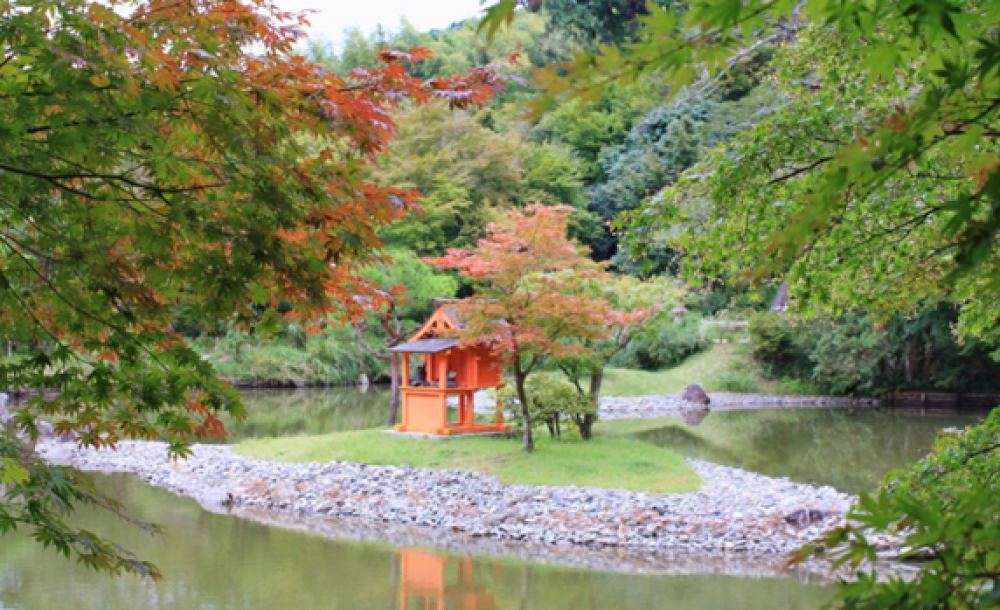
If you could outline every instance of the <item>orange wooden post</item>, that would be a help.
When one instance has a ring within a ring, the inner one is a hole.
[[[448,429],[447,414],[447,396],[446,392],[447,386],[448,357],[449,352],[446,352],[439,357],[438,367],[439,387],[441,391],[439,400],[440,426],[442,433],[447,433]]]

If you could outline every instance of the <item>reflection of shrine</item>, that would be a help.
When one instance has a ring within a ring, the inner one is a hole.
[[[493,610],[497,607],[494,595],[488,588],[475,585],[473,577],[473,561],[468,558],[456,558],[445,555],[436,555],[426,550],[399,549],[400,572],[399,605],[400,610]]]
[[[502,381],[502,366],[497,356],[486,345],[459,347],[458,340],[448,335],[463,328],[453,307],[446,304],[438,308],[424,326],[406,343],[390,348],[402,357],[402,422],[394,427],[396,431],[438,435],[505,432],[509,427],[503,423],[501,404],[497,404],[497,423],[493,424],[475,422],[474,395],[477,390],[499,387]],[[448,397],[457,397],[458,414],[456,421],[448,421]],[[411,372],[410,356],[418,353],[422,358],[422,364]]]

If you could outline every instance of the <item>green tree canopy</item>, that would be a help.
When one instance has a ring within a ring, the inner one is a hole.
[[[373,176],[380,182],[414,190],[424,196],[419,201],[420,211],[386,229],[383,234],[388,244],[411,249],[426,255],[442,254],[448,247],[469,248],[484,234],[488,224],[499,219],[506,210],[536,202],[547,204],[564,202],[584,207],[578,160],[562,145],[529,142],[516,127],[502,133],[485,125],[493,111],[483,110],[478,113],[452,112],[442,103],[402,110],[396,117],[399,133],[381,166],[373,171]]]
[[[550,15],[552,29],[568,31],[575,40],[586,46],[626,42],[639,30],[639,17],[649,14],[648,4],[654,3],[663,8],[667,8],[674,3],[669,0],[547,0],[544,4],[545,11]]]

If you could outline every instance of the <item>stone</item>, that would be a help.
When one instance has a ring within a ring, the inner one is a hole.
[[[685,387],[681,396],[681,400],[685,402],[707,405],[712,401],[701,386],[697,384],[690,384]]]
[[[205,509],[211,512],[225,512],[233,503],[233,495],[227,489],[220,487],[211,487],[201,491],[195,498]]]
[[[814,509],[799,509],[785,516],[784,519],[788,524],[800,527],[808,526],[814,523],[821,522],[828,518],[832,514],[826,511]]]
[[[681,417],[685,424],[692,427],[699,426],[706,418],[711,411],[708,407],[702,406],[698,407],[685,409],[681,413]]]
[[[62,443],[68,443],[77,441],[80,437],[79,433],[74,430],[68,430],[57,435],[57,440]]]
[[[55,439],[56,435],[54,427],[51,423],[40,419],[35,419],[35,425],[39,433],[39,438],[45,440]]]

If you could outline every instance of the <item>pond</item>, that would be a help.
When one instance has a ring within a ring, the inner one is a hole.
[[[889,471],[903,467],[926,455],[939,431],[946,427],[964,427],[977,422],[979,418],[968,416],[928,416],[895,414],[882,411],[816,408],[711,412],[699,426],[687,426],[680,422],[636,435],[644,441],[670,448],[683,455],[774,476],[786,477],[799,482],[833,486],[838,490],[853,493],[872,491]]]
[[[100,475],[99,482],[125,503],[132,515],[166,526],[166,537],[156,539],[100,513],[88,512],[78,515],[78,524],[105,534],[161,567],[166,581],[155,584],[131,578],[112,579],[86,570],[20,536],[0,538],[0,610],[91,609],[180,609],[444,608],[457,610],[528,609],[654,610],[659,608],[802,609],[818,607],[832,596],[832,589],[791,578],[744,578],[714,574],[687,576],[637,574],[555,566],[520,559],[396,546],[383,542],[343,540],[204,511],[196,502],[143,484],[135,476]],[[700,426],[670,425],[640,434],[643,441],[669,446],[683,454],[803,481],[831,485],[848,492],[870,488],[889,469],[921,457],[940,427],[971,424],[972,418],[897,416],[883,413],[817,409],[711,413]],[[233,439],[308,434],[383,426],[389,395],[376,387],[363,394],[349,389],[247,392],[248,419],[231,424]]]
[[[240,422],[225,417],[224,424],[233,435],[230,440],[234,442],[249,438],[320,434],[338,431],[365,429],[386,426],[389,406],[389,391],[386,387],[370,386],[363,392],[351,387],[291,390],[252,390],[241,392],[247,411],[247,417]]]
[[[89,571],[26,539],[7,535],[0,546],[0,608],[7,610],[47,610],[66,607],[76,610],[251,610],[374,609],[445,608],[451,610],[544,609],[656,610],[666,607],[702,609],[793,610],[816,608],[832,596],[831,589],[790,579],[758,579],[721,576],[653,576],[551,566],[513,559],[449,554],[426,549],[394,547],[386,543],[336,540],[295,530],[265,526],[251,521],[204,511],[195,502],[146,485],[133,476],[116,474],[100,478],[140,518],[166,526],[166,538],[154,539],[136,529],[94,513],[81,514],[78,524],[108,535],[158,566],[166,576],[163,583],[153,584],[130,577],[114,579]]]

